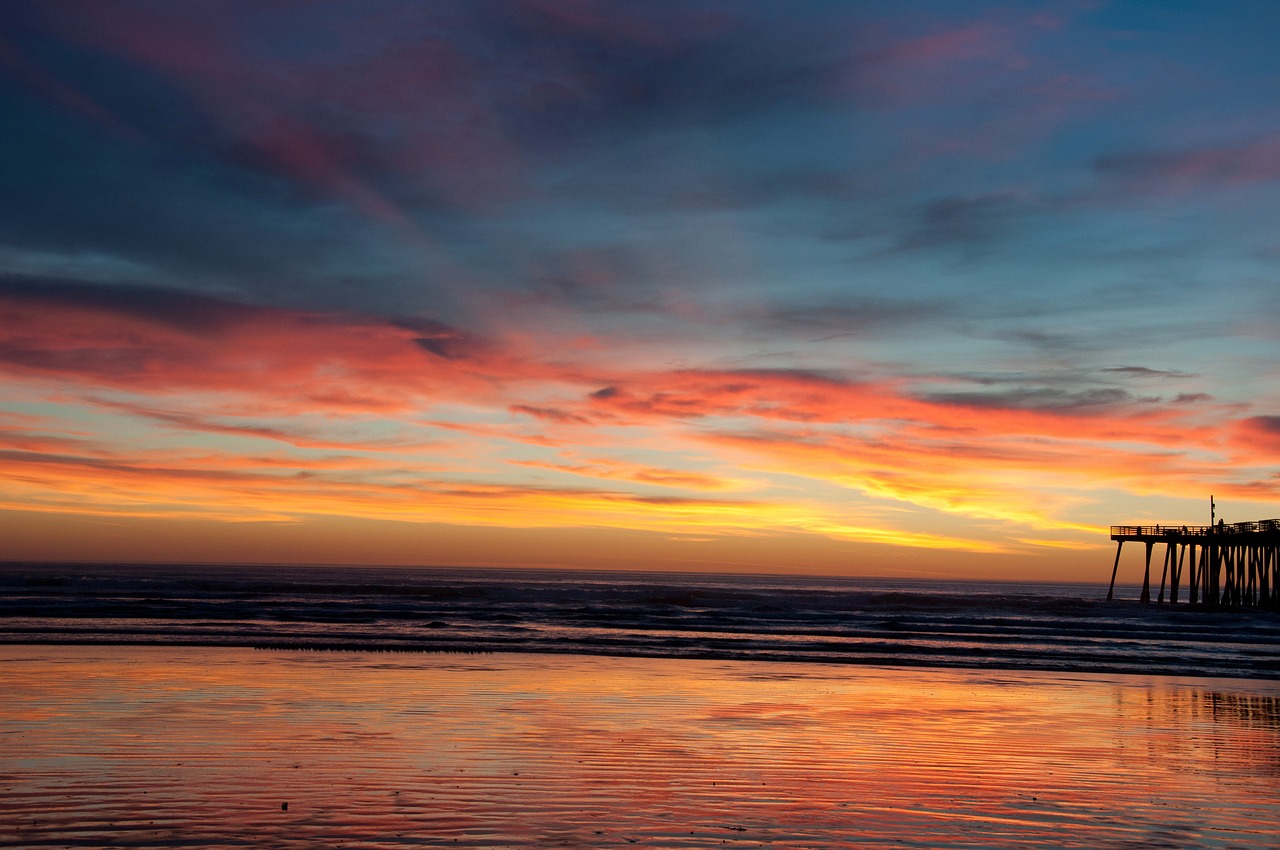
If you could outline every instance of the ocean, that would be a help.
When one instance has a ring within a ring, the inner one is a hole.
[[[188,645],[307,650],[562,653],[622,656],[1122,673],[1274,679],[1280,676],[1280,612],[1138,602],[1138,589],[1122,586],[1108,603],[1104,584],[959,582],[892,579],[527,570],[197,565],[8,564],[0,566],[0,643]]]

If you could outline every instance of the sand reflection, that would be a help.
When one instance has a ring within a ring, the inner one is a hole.
[[[0,652],[6,697],[2,717],[0,843],[6,846],[523,847],[904,847],[1119,847],[1272,846],[1280,828],[1280,687],[1272,683],[1067,675],[560,656],[464,656],[162,648],[4,647]]]

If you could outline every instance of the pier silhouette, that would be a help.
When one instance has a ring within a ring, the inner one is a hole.
[[[1184,574],[1190,603],[1195,604],[1280,608],[1280,519],[1228,524],[1221,521],[1207,526],[1171,525],[1123,525],[1111,527],[1111,539],[1118,544],[1107,599],[1112,600],[1122,547],[1127,542],[1142,542],[1145,546],[1145,563],[1140,601],[1150,603],[1152,550],[1158,544],[1164,544],[1165,550],[1157,602],[1165,602],[1166,581],[1169,587],[1169,603],[1177,603]]]

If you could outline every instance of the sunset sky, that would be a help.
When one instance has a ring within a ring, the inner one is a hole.
[[[1107,580],[1110,523],[1206,523],[1212,493],[1227,521],[1280,517],[1280,2],[607,2],[596,0],[74,2],[9,0],[0,14],[0,559],[547,566]]]

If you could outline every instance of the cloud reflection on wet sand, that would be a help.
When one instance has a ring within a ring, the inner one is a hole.
[[[775,847],[1268,846],[1280,829],[1280,686],[1267,682],[884,668],[831,669],[819,665],[530,655],[402,655],[225,649],[9,646],[0,653],[7,698],[2,714],[0,845],[12,846],[391,847],[398,846]]]

